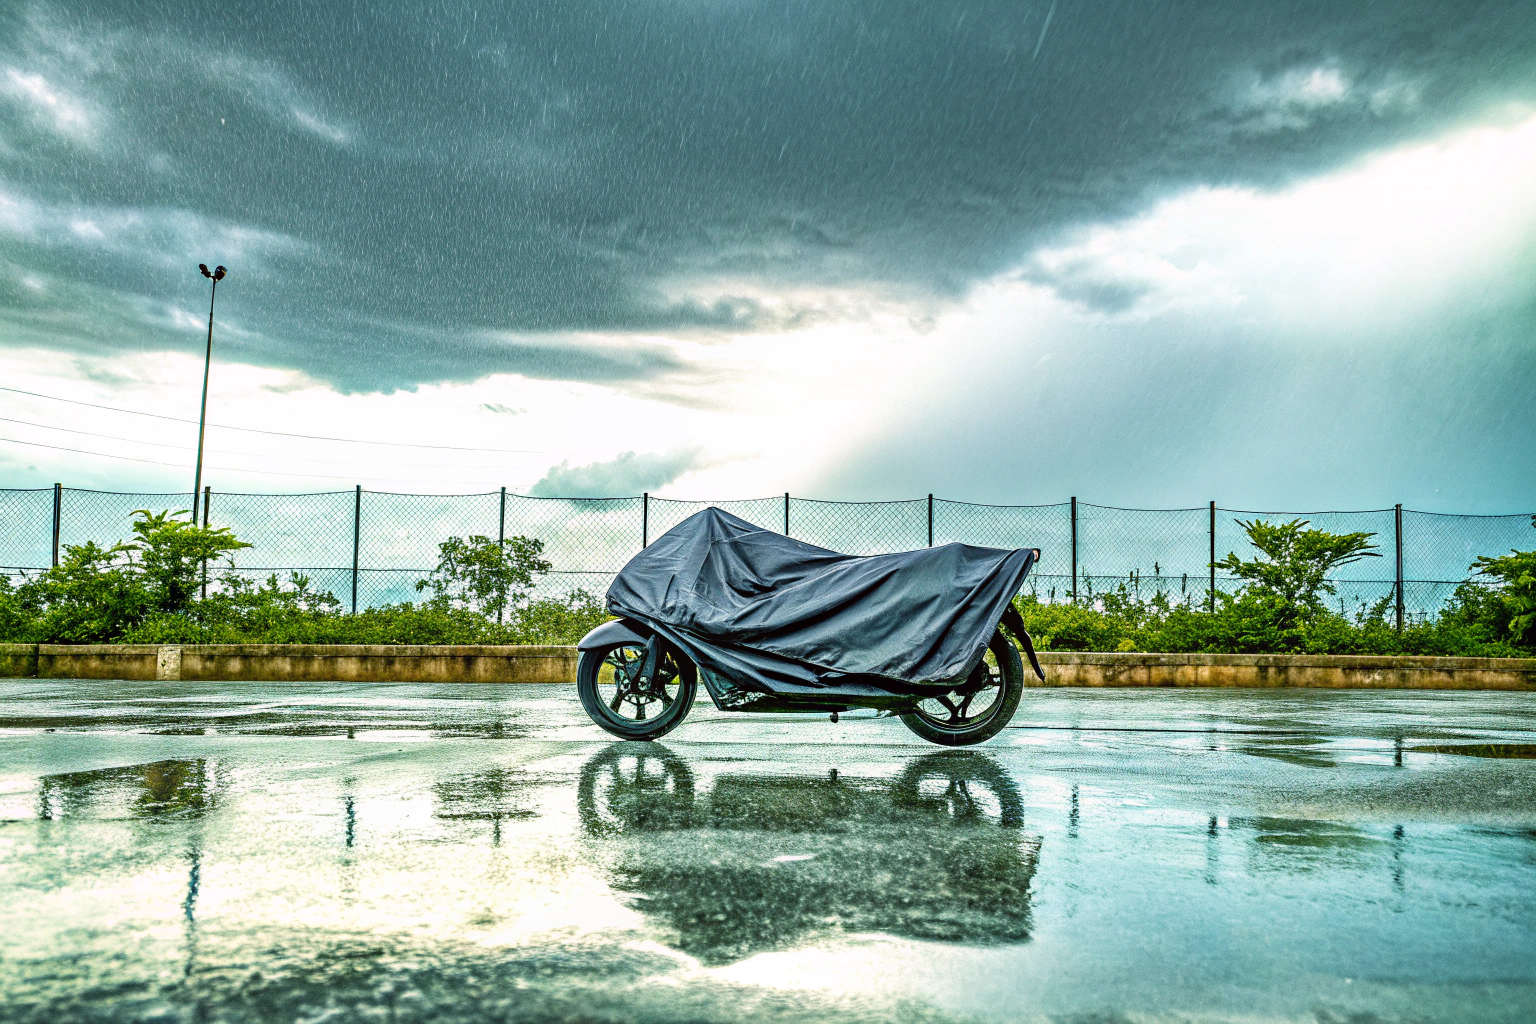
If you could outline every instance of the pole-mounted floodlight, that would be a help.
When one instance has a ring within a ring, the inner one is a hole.
[[[214,303],[216,296],[217,283],[226,276],[226,268],[220,264],[211,272],[206,264],[199,264],[200,273],[212,281],[212,289],[205,361],[205,371],[202,392],[196,465],[193,491],[192,514],[192,522],[196,524],[198,516],[198,504],[201,493],[201,475],[203,456],[206,410],[213,331]]]

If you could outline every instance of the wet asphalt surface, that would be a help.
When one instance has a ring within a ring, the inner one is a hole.
[[[538,1021],[953,1020],[1528,1021],[1536,1019],[1536,732],[1532,694],[1237,691],[1029,691],[1011,728],[983,747],[956,753],[925,745],[894,720],[726,716],[704,706],[661,744],[615,744],[585,719],[572,688],[158,683],[0,680],[0,1021]]]

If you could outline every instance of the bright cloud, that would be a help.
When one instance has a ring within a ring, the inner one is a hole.
[[[0,179],[0,235],[10,234],[47,247],[90,247],[93,251],[129,255],[180,268],[201,261],[209,251],[221,253],[220,259],[239,259],[248,267],[259,267],[263,261],[282,255],[295,255],[307,252],[310,246],[294,237],[206,217],[187,210],[171,208],[102,207],[83,209],[63,204],[43,202],[10,188]]]
[[[1266,76],[1254,73],[1241,80],[1234,88],[1230,108],[1237,118],[1237,128],[1242,133],[1260,135],[1309,129],[1322,117],[1348,112],[1365,113],[1379,117],[1409,110],[1417,104],[1421,92],[1418,83],[1396,76],[1372,83],[1361,82],[1334,65],[1291,68],[1277,74]]]
[[[75,142],[93,143],[96,135],[96,121],[83,101],[70,96],[38,73],[28,73],[14,67],[8,67],[0,84],[0,94],[29,109],[35,120],[58,134]]]
[[[1246,306],[1245,316],[1394,317],[1394,310],[1436,302],[1476,281],[1483,290],[1500,281],[1519,287],[1519,255],[1530,243],[1536,212],[1536,118],[1510,129],[1484,129],[1374,157],[1352,168],[1275,192],[1205,187],[1165,201],[1131,220],[1085,228],[1064,244],[1041,249],[1028,260],[1020,276],[1096,313],[1150,316],[1163,312]]]

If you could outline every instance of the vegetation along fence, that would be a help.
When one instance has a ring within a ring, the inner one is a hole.
[[[710,503],[761,526],[834,550],[864,555],[956,541],[995,547],[1039,547],[1043,557],[1025,587],[1048,601],[1087,600],[1123,584],[1145,598],[1162,591],[1175,601],[1204,604],[1214,590],[1236,589],[1212,564],[1231,551],[1246,559],[1255,555],[1238,520],[1309,520],[1313,527],[1338,533],[1369,531],[1380,555],[1341,568],[1333,600],[1348,612],[1386,602],[1386,614],[1414,618],[1433,614],[1467,576],[1473,558],[1533,547],[1530,514],[1487,516],[1428,513],[1396,508],[1347,512],[1252,512],[1216,506],[1163,510],[1117,508],[1079,502],[1018,506],[981,505],[935,498],[859,503],[779,497],[709,503],[642,496],[598,499],[534,498],[499,492],[447,496],[374,492],[359,487],[352,491],[304,494],[243,494],[206,491],[198,503],[200,520],[231,529],[254,547],[234,553],[234,566],[255,577],[299,572],[353,609],[417,599],[415,583],[437,565],[437,545],[450,536],[531,537],[541,540],[554,569],[538,585],[548,597],[580,588],[599,596],[623,564],[649,541]],[[62,545],[129,540],[133,510],[191,509],[192,495],[106,492],[56,487],[0,490],[0,570],[15,575],[56,564]]]

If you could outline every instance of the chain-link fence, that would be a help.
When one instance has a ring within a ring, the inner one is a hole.
[[[784,496],[712,503],[750,522],[832,550],[863,554],[956,542],[1004,548],[1039,547],[1043,557],[1026,585],[1044,601],[1087,600],[1123,585],[1145,598],[1159,592],[1197,605],[1209,600],[1211,589],[1234,590],[1237,583],[1210,565],[1230,552],[1253,558],[1243,521],[1307,519],[1313,527],[1337,533],[1369,532],[1378,554],[1340,568],[1333,582],[1343,611],[1379,604],[1412,618],[1434,614],[1468,574],[1473,559],[1536,546],[1531,515],[1473,516],[1417,512],[1399,508],[1346,512],[1250,512],[1214,506],[1168,510],[1127,509],[1077,502],[1030,506],[990,506],[932,498],[855,504]],[[450,536],[529,537],[540,539],[554,569],[539,582],[539,596],[563,595],[579,589],[601,596],[618,570],[645,544],[711,503],[654,498],[564,499],[527,497],[499,492],[462,495],[399,494],[358,490],[285,495],[208,492],[199,516],[253,545],[234,554],[235,569],[252,577],[306,575],[315,589],[330,591],[349,609],[415,599],[416,585],[437,564],[438,544]],[[53,565],[63,545],[128,541],[134,510],[191,509],[191,494],[114,493],[58,487],[32,490],[0,489],[0,570],[14,576]]]

